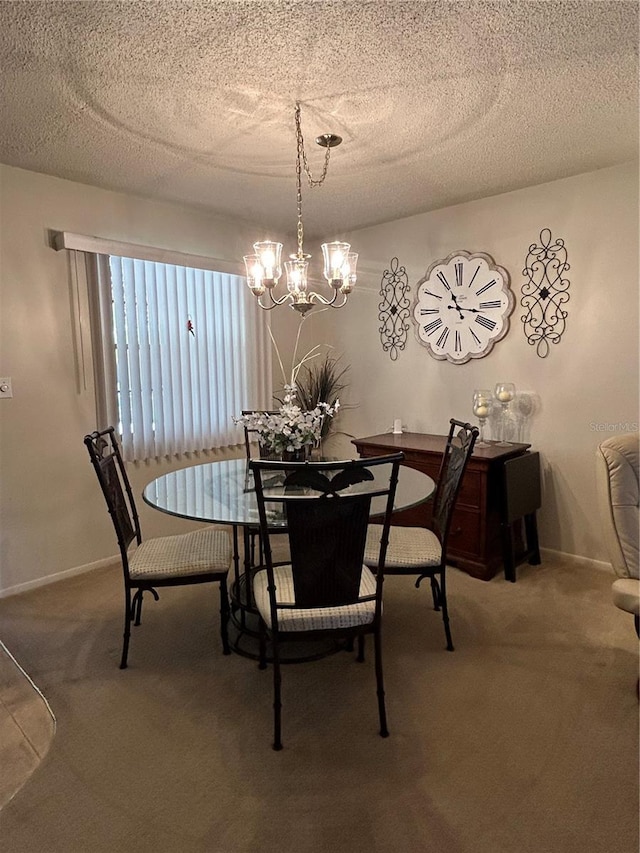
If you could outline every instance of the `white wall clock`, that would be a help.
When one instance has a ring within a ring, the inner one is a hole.
[[[497,266],[489,254],[468,252],[460,250],[432,264],[417,285],[413,311],[413,317],[419,342],[426,347],[434,358],[460,364],[486,356],[497,342],[507,334],[509,327],[509,317],[513,310],[515,301],[510,287],[509,274],[503,267]]]

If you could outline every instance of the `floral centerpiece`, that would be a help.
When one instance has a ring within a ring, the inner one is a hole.
[[[294,365],[288,382],[278,348],[270,330],[269,331],[282,373],[284,384],[284,395],[281,399],[281,405],[277,412],[259,411],[233,418],[235,423],[246,427],[257,435],[262,456],[290,459],[306,459],[314,447],[318,447],[327,430],[327,419],[333,418],[341,405],[337,397],[331,403],[315,399],[315,405],[311,409],[308,389],[299,389],[295,382],[302,367],[319,354],[320,344],[314,347],[296,364],[296,357],[303,317],[301,319],[293,355]],[[298,398],[300,393],[305,407],[301,406]]]
[[[246,426],[258,435],[262,455],[290,458],[306,458],[312,448],[318,446],[322,435],[323,425],[327,417],[333,417],[340,405],[337,399],[332,406],[321,401],[313,410],[304,411],[296,402],[296,385],[286,385],[283,402],[277,413],[257,412],[234,419],[236,423]]]

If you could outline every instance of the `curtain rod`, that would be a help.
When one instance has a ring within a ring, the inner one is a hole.
[[[52,231],[52,245],[57,252],[65,249],[105,255],[112,255],[188,267],[205,269],[225,273],[244,276],[244,266],[240,262],[224,259],[190,254],[178,251],[127,243],[96,237],[61,231]]]

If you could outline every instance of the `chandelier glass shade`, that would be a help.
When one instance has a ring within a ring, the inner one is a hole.
[[[247,284],[262,308],[267,310],[287,302],[294,310],[304,314],[318,304],[335,307],[343,307],[355,285],[358,255],[347,242],[335,241],[322,244],[324,267],[323,273],[330,289],[327,296],[309,289],[309,263],[310,255],[305,253],[303,247],[304,231],[302,217],[301,177],[303,169],[311,187],[321,185],[325,180],[329,163],[331,148],[341,143],[341,138],[327,132],[314,141],[326,149],[323,172],[319,179],[314,180],[308,167],[300,121],[300,104],[296,103],[295,114],[297,149],[296,171],[298,220],[297,225],[298,249],[284,264],[287,292],[278,297],[274,292],[282,275],[282,243],[268,240],[254,243],[252,253],[244,256]]]

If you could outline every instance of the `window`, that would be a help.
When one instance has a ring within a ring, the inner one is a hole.
[[[97,290],[92,301],[92,327],[100,327],[101,353],[94,353],[94,362],[101,363],[97,373],[103,379],[95,384],[102,424],[115,423],[121,435],[123,454],[129,462],[235,445],[243,441],[243,431],[232,420],[245,408],[269,407],[271,400],[271,363],[265,315],[257,306],[241,276],[156,261],[101,254],[96,256]]]

